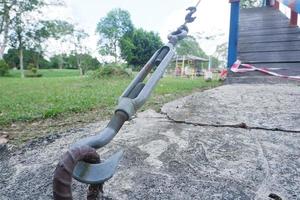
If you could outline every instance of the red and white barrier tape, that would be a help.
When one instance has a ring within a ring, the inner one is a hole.
[[[257,71],[270,75],[278,77],[285,78],[289,79],[298,80],[300,81],[300,76],[289,76],[280,74],[270,71],[270,68],[258,68],[252,65],[248,64],[242,64],[240,60],[237,60],[232,66],[230,70],[235,73],[241,73],[253,71]],[[244,68],[240,69],[241,66],[246,68]]]
[[[225,80],[227,77],[228,72],[227,69],[222,69],[222,70],[220,74],[220,78],[221,80]]]

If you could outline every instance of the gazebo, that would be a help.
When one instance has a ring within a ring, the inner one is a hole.
[[[175,76],[184,76],[191,77],[200,76],[202,73],[202,71],[204,63],[208,63],[209,60],[205,58],[203,58],[196,56],[190,55],[178,56],[178,55],[173,58],[173,62],[175,62]]]

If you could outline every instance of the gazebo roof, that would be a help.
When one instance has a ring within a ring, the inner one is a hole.
[[[198,57],[198,56],[189,55],[185,55],[183,56],[175,56],[173,57],[173,61],[174,61],[178,60],[176,61],[190,60],[195,61],[208,62],[209,60],[205,58]]]

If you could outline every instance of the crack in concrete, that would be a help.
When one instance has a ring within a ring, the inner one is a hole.
[[[210,124],[195,122],[188,122],[184,120],[176,120],[171,117],[166,113],[161,112],[161,114],[165,115],[169,121],[174,123],[181,124],[191,125],[195,126],[206,127],[227,128],[234,128],[252,130],[259,130],[274,131],[279,132],[296,133],[300,133],[300,131],[294,130],[285,129],[277,128],[271,128],[252,126],[248,126],[246,123],[232,124]]]

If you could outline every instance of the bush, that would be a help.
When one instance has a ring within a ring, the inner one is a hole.
[[[4,76],[8,74],[9,68],[8,64],[3,60],[0,60],[0,76]]]
[[[90,76],[95,79],[107,78],[114,77],[119,77],[123,78],[130,77],[130,75],[126,70],[119,67],[118,67],[104,66],[106,67],[102,67],[94,71]]]
[[[31,63],[27,66],[27,70],[31,70],[34,74],[35,73],[37,72],[37,69],[35,65]]]
[[[38,77],[42,77],[42,74],[38,73],[36,72],[38,72],[36,67],[32,64],[29,64],[27,68],[30,70],[25,73],[25,77],[32,78]]]
[[[26,72],[25,75],[25,77],[30,78],[34,78],[43,77],[41,76],[43,75],[38,73],[34,74],[31,72]]]

